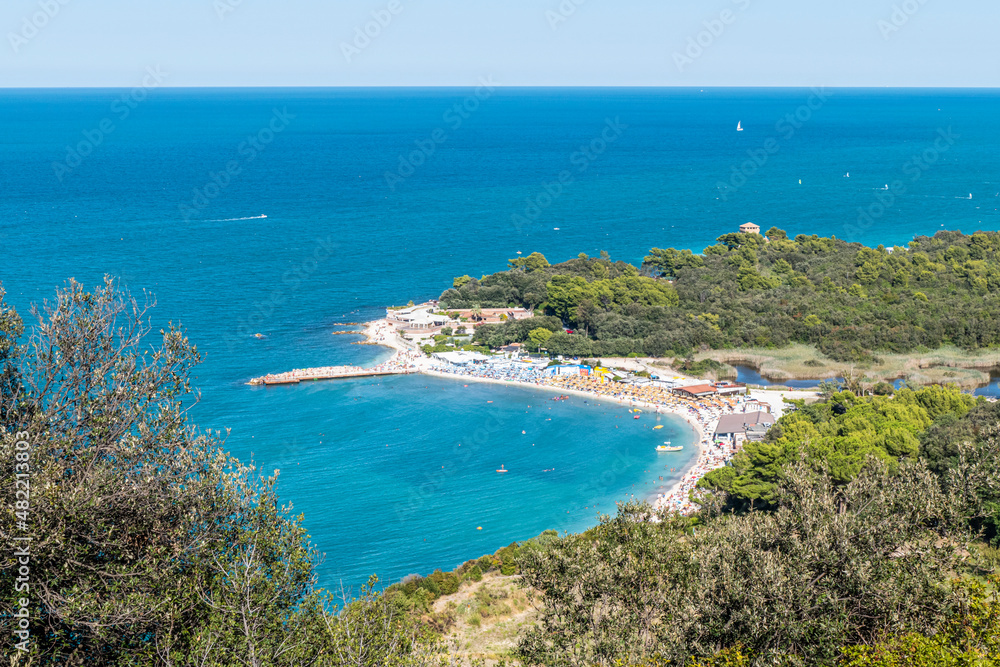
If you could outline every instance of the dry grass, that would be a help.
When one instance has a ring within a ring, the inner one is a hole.
[[[917,384],[931,384],[954,383],[965,389],[972,389],[989,383],[990,371],[1000,368],[1000,351],[993,350],[970,353],[955,347],[945,346],[933,351],[917,351],[907,354],[878,354],[879,362],[869,366],[858,366],[828,359],[812,346],[795,344],[783,349],[714,350],[696,355],[697,360],[709,358],[725,364],[735,364],[753,367],[770,380],[821,379],[863,375],[873,382],[907,378]]]
[[[449,657],[458,665],[469,665],[474,660],[483,660],[487,666],[493,665],[503,658],[509,664],[520,664],[512,660],[511,655],[523,630],[535,623],[538,602],[533,600],[531,593],[518,586],[519,576],[504,576],[495,573],[485,575],[482,581],[466,583],[456,594],[440,597],[433,605],[434,613],[454,615],[454,624],[444,639],[449,648]]]

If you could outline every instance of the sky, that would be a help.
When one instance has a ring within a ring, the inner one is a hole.
[[[3,0],[0,4],[0,87],[140,86],[150,70],[161,72],[167,86],[471,86],[484,76],[503,86],[731,86],[1000,87],[999,0],[467,0]]]

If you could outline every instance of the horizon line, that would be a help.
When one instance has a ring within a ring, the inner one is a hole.
[[[809,89],[816,88],[866,90],[967,90],[1000,91],[1000,86],[923,85],[919,86],[895,86],[802,84],[792,85],[785,84],[755,85],[680,85],[634,84],[625,85],[607,84],[580,85],[576,84],[505,84],[493,83],[496,88],[565,89],[673,89],[677,90],[710,89],[743,89],[747,90],[766,89]],[[404,84],[304,85],[249,85],[227,84],[161,85],[157,89],[378,89],[436,89],[475,88],[482,84]],[[127,85],[83,85],[73,86],[51,85],[32,86],[0,86],[0,90],[75,90],[98,89],[128,89],[136,86]]]

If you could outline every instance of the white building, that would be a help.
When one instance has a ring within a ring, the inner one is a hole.
[[[464,351],[456,351],[454,352],[437,352],[432,354],[432,358],[449,364],[463,366],[485,362],[491,359],[489,356],[474,352]]]
[[[432,313],[434,306],[430,304],[422,304],[397,310],[387,309],[387,322],[396,329],[409,333],[437,333],[444,327],[451,324],[457,324],[446,315]]]

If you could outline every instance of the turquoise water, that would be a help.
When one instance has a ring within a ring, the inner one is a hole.
[[[22,310],[71,276],[93,286],[108,272],[157,295],[157,324],[181,321],[205,356],[195,379],[203,398],[192,414],[204,427],[233,429],[228,445],[236,455],[282,471],[281,495],[303,512],[316,545],[326,554],[321,583],[358,585],[373,571],[392,578],[453,565],[549,528],[577,530],[594,523],[595,510],[658,483],[650,422],[573,400],[541,411],[544,395],[411,377],[374,385],[352,382],[258,390],[244,386],[250,376],[304,366],[375,363],[388,353],[330,333],[334,323],[379,318],[385,306],[439,296],[454,276],[501,270],[516,252],[541,251],[553,261],[606,250],[615,258],[639,262],[651,246],[700,249],[747,220],[797,233],[831,234],[868,243],[898,243],[942,229],[998,229],[1000,131],[995,121],[1000,104],[997,91],[835,91],[795,127],[784,116],[801,112],[814,93],[803,90],[497,90],[468,112],[471,90],[230,90],[153,90],[148,99],[128,109],[117,90],[0,91],[0,275],[9,302]],[[486,420],[494,408],[512,420],[467,462],[452,453]],[[904,179],[907,188],[870,221],[858,212],[879,205],[877,188]],[[400,521],[397,510],[410,508],[411,491],[430,482],[432,493]],[[614,473],[617,452],[632,452],[636,464]],[[930,154],[940,131],[950,128],[953,142]],[[754,169],[753,156],[775,143],[780,148]],[[734,192],[732,170],[754,173]],[[551,184],[570,171],[561,191]],[[497,480],[499,463],[513,471]],[[923,161],[913,180],[914,155]]]
[[[268,448],[268,463],[281,468],[285,491],[296,490],[296,503],[307,508],[308,525],[316,540],[332,535],[351,544],[350,558],[329,558],[322,569],[327,579],[357,582],[360,575],[387,571],[396,577],[426,570],[429,565],[453,567],[469,554],[490,553],[516,539],[537,535],[547,529],[576,532],[593,525],[598,512],[614,513],[614,502],[631,495],[644,499],[664,485],[658,477],[671,478],[669,467],[686,465],[695,449],[680,455],[657,454],[654,447],[667,438],[689,443],[693,430],[678,418],[648,414],[635,421],[626,407],[574,397],[554,402],[552,392],[427,377],[398,377],[379,381],[363,380],[253,390],[253,401],[261,411],[292,412],[297,418],[279,421]],[[510,472],[498,475],[501,465]],[[654,432],[657,422],[666,426]]]

